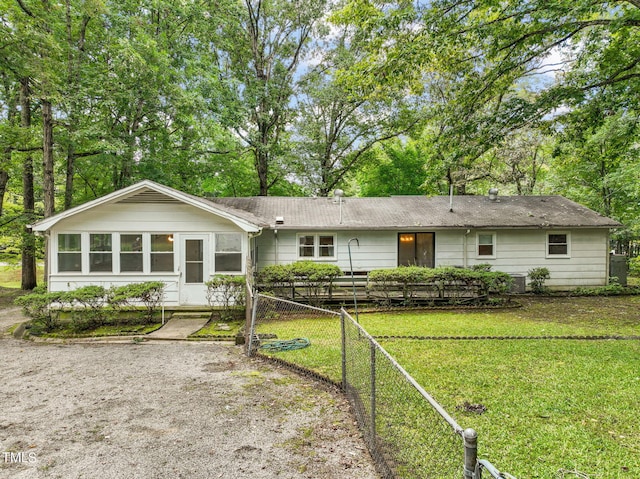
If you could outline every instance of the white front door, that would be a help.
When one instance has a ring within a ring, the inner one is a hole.
[[[180,304],[185,305],[207,305],[206,291],[206,287],[204,283],[208,280],[208,266],[210,262],[209,256],[208,235],[181,235],[181,267]]]

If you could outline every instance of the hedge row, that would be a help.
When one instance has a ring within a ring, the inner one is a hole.
[[[32,322],[45,331],[52,331],[58,324],[58,319],[61,311],[70,311],[74,329],[81,331],[94,327],[106,321],[109,316],[120,310],[133,307],[142,304],[145,311],[144,318],[147,323],[152,323],[154,315],[163,298],[164,282],[145,282],[112,287],[107,289],[96,285],[82,287],[72,291],[62,292],[47,292],[42,288],[35,290],[30,294],[17,298],[16,302],[32,320]]]
[[[324,296],[324,289],[330,289],[334,280],[342,275],[342,271],[338,266],[324,263],[316,263],[306,260],[283,265],[269,265],[256,275],[260,290],[283,296],[284,290],[295,287],[303,291],[303,295],[311,304],[321,304]]]
[[[417,297],[448,298],[454,301],[458,298],[467,297],[488,299],[491,294],[504,294],[508,291],[512,282],[511,276],[502,272],[492,272],[483,267],[469,269],[449,267],[429,268],[413,266],[402,266],[398,268],[373,270],[369,274],[369,282],[368,286],[370,293],[380,296],[389,302],[400,293],[402,300],[407,304],[411,304]]]
[[[419,297],[456,299],[470,296],[475,299],[488,299],[491,294],[503,294],[509,290],[513,278],[506,273],[490,271],[490,265],[482,264],[469,269],[449,267],[431,268],[412,266],[403,266],[395,268],[374,270],[369,273],[367,291],[369,295],[389,303],[394,299],[400,299],[408,305]],[[310,302],[320,304],[331,291],[335,279],[343,275],[342,271],[335,265],[305,261],[282,265],[270,265],[259,273],[257,279],[260,289],[280,296],[293,296],[293,292]]]

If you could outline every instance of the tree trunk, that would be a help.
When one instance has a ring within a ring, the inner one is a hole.
[[[75,166],[75,150],[74,146],[72,142],[70,142],[67,149],[65,189],[64,202],[64,210],[71,208],[73,204],[73,194]]]
[[[259,182],[259,196],[267,196],[269,187],[268,178],[268,172],[269,162],[268,153],[265,152],[258,149],[255,153],[255,165],[258,176]]]
[[[10,176],[8,172],[4,170],[0,170],[0,217],[3,213],[3,203],[8,181],[9,181]],[[11,153],[9,151],[8,156],[10,157]]]
[[[35,238],[31,232],[25,227],[23,232],[22,251],[22,261],[21,288],[24,290],[30,290],[36,287],[37,283],[36,274]],[[23,163],[23,208],[27,224],[32,223],[35,218],[34,213],[35,204],[34,187],[33,159],[30,153],[26,153]],[[27,129],[31,127],[31,105],[29,79],[24,77],[20,82],[21,127]]]
[[[42,99],[42,106],[43,128],[43,176],[44,214],[45,218],[52,216],[55,212],[55,190],[54,169],[53,138],[53,127],[52,106],[50,101]]]

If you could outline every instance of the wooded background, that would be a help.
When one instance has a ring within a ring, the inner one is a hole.
[[[640,82],[640,0],[520,0],[346,1],[305,0],[0,0],[0,251],[23,258],[23,287],[30,290],[36,282],[30,275],[39,247],[24,225],[146,178],[201,196],[296,195],[329,195],[337,187],[352,195],[448,194],[451,184],[456,194],[485,194],[490,187],[499,187],[501,194],[561,194],[627,225],[615,234],[615,248],[633,256],[640,227],[639,96]]]

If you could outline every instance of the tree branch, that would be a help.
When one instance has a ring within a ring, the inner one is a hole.
[[[16,1],[25,14],[26,13],[29,16],[33,18],[36,18],[34,14],[23,4],[22,0],[16,0]]]

